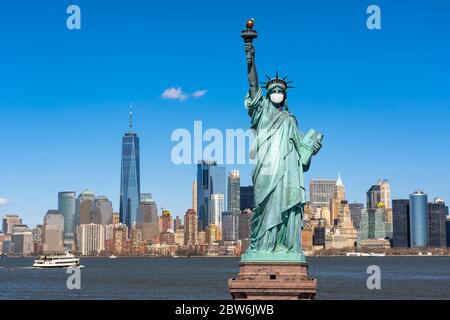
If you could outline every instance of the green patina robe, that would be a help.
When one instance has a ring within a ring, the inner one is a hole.
[[[257,94],[252,100],[247,92],[245,100],[245,105],[251,118],[251,127],[256,131],[255,140],[251,151],[257,162],[252,172],[253,183],[255,190],[255,204],[251,224],[251,236],[249,248],[242,257],[242,261],[305,261],[300,242],[300,235],[302,224],[305,195],[304,173],[308,170],[313,151],[311,142],[306,142],[303,135],[299,130],[296,118],[289,111],[277,109],[268,98],[263,96],[260,87]]]

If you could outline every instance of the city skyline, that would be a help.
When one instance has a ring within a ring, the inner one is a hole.
[[[94,196],[96,195],[87,189],[77,195],[75,191],[61,191],[57,193],[58,209],[47,209],[47,214],[56,212],[64,217],[64,238],[65,244],[71,244],[73,240],[73,229],[82,224],[113,224],[128,225],[119,220],[120,214],[114,210],[111,201],[104,195]],[[333,183],[333,192],[328,197],[327,206],[329,217],[323,217],[320,206],[316,208],[309,195],[306,199],[306,205],[310,206],[312,210],[310,214],[313,219],[325,219],[331,222],[336,216],[335,198],[338,206],[344,203],[350,207],[349,215],[353,205],[360,216],[361,210],[382,208],[390,211],[389,223],[392,223],[392,208],[396,203],[409,202],[418,194],[424,194],[426,200],[422,203],[422,207],[431,204],[445,204],[445,199],[439,196],[430,197],[420,189],[410,192],[407,197],[391,199],[390,194],[391,190],[387,179],[378,179],[377,184],[371,185],[366,194],[367,204],[346,200],[344,185],[341,179],[341,175],[339,172],[337,180],[329,179],[311,179],[310,184],[320,182]],[[228,191],[224,193],[214,193],[208,196],[208,212],[204,219],[211,224],[211,220],[221,220],[223,215],[228,215],[233,213],[230,209],[229,204],[225,204],[226,197],[230,202],[230,177],[237,178],[237,183],[233,181],[232,193],[236,193],[236,187],[242,193],[245,189],[245,196],[238,201],[240,206],[235,213],[242,214],[249,208],[245,204],[252,202],[253,186],[245,186],[240,183],[239,178],[240,174],[239,170],[228,171],[227,180],[227,185]],[[160,209],[162,218],[166,213],[172,216],[173,211],[163,208],[157,209],[157,204],[150,193],[140,193],[141,200],[138,207],[136,220],[131,226],[142,224],[144,220],[153,218],[145,218],[140,211],[141,205],[153,204],[155,208],[152,214],[157,215]],[[205,165],[209,176],[212,166],[221,171],[225,170],[226,166],[218,166],[213,162],[203,161],[197,165],[197,178],[203,169],[199,171]],[[384,185],[388,192],[384,199],[378,188],[378,201],[375,206],[373,200],[375,196],[368,196],[373,193],[374,187]],[[22,225],[23,218],[20,214],[4,214],[3,217],[18,217]],[[174,213],[173,218],[179,219],[179,223],[184,223],[183,216]],[[24,226],[35,227],[42,225],[40,221],[38,224],[23,223]],[[198,194],[192,191],[192,204],[196,201]],[[187,211],[193,210],[200,217],[194,208],[188,208]],[[352,219],[360,220],[351,213]],[[117,215],[117,222],[114,222],[114,215]],[[195,187],[197,179],[193,179]],[[218,175],[223,178],[223,173]],[[199,232],[205,228],[199,228]],[[211,175],[209,180],[213,181]],[[66,202],[63,206],[62,201]],[[201,188],[196,190],[200,192]],[[83,204],[84,200],[88,202]]]
[[[220,171],[225,170],[219,174],[222,178],[224,186],[221,188],[229,188],[228,182],[226,176],[233,174],[237,172],[238,177],[240,175],[240,171],[236,169],[228,170],[228,166],[224,165],[217,166]],[[84,190],[78,193],[77,191],[57,191],[56,206],[52,206],[46,209],[45,208],[45,213],[53,207],[58,208],[60,204],[59,194],[69,194],[73,193],[77,197],[83,196],[84,193],[88,193],[91,194],[88,189],[84,189]],[[338,176],[338,180],[330,178],[310,178],[309,183],[313,181],[321,180],[334,183],[341,180],[341,174],[339,171]],[[362,196],[360,198],[365,199],[361,202],[365,208],[367,208],[367,204],[366,202],[369,193],[375,185],[372,184],[370,188],[367,192],[361,191]],[[405,195],[402,195],[397,198],[392,198],[392,201],[396,201],[401,200],[410,196],[419,189],[416,188]],[[12,215],[16,215],[20,216],[22,220],[27,220],[21,213],[11,212],[0,212],[0,216]],[[166,210],[171,212],[174,217],[183,217],[184,214],[172,211],[170,208],[166,208],[160,207],[164,211]],[[430,195],[430,199],[443,199],[445,202],[445,198],[441,197],[442,193],[434,195]],[[41,220],[36,223],[31,223],[27,222],[27,225],[32,226],[36,226],[42,223],[42,217],[46,214],[42,214],[40,218]],[[104,198],[109,201],[105,196],[101,195],[96,197],[92,193],[93,200],[96,200]],[[254,187],[251,183],[247,186],[242,184],[240,180],[240,189],[245,188]],[[358,200],[350,199],[348,204],[359,204]],[[197,173],[196,177],[198,178],[199,170],[202,164],[197,164],[196,167]],[[307,202],[311,202],[310,195],[310,190],[307,190]],[[147,195],[151,198],[151,193],[139,193],[140,196]],[[386,181],[389,179],[378,179],[378,184]],[[228,196],[228,192],[223,192],[221,193],[226,199]],[[203,160],[202,163],[215,163],[207,160]],[[225,206],[223,211],[227,213],[228,206]],[[192,209],[189,205],[184,209],[187,210]],[[117,212],[113,204],[112,211]],[[75,211],[72,219],[76,220]],[[126,220],[125,222],[121,220],[120,222],[127,225]],[[197,179],[194,177],[195,185]],[[193,203],[193,198],[189,201]],[[154,201],[158,203],[158,199]],[[194,195],[192,192],[191,195],[193,197]],[[197,192],[195,194],[198,198]],[[200,193],[199,189],[196,190]],[[74,237],[71,234],[70,237]],[[118,207],[120,210],[120,205]],[[208,208],[209,210],[209,203]],[[191,181],[192,184],[192,178]]]
[[[378,1],[383,13],[383,28],[376,34],[365,28],[365,5],[353,0],[339,5],[327,0],[305,5],[287,1],[282,15],[243,3],[238,11],[228,4],[158,4],[139,3],[126,9],[111,3],[106,14],[102,2],[79,1],[83,17],[82,31],[70,32],[64,26],[66,3],[45,8],[39,4],[25,1],[29,10],[24,11],[21,3],[1,4],[0,34],[7,49],[1,54],[0,131],[3,137],[14,136],[2,140],[0,156],[0,215],[18,214],[31,225],[40,224],[48,208],[57,208],[57,191],[72,190],[78,194],[85,189],[109,196],[115,211],[119,211],[120,139],[128,124],[128,104],[134,102],[135,129],[141,140],[141,190],[152,193],[159,206],[181,217],[191,205],[192,180],[196,172],[196,164],[177,166],[170,162],[171,134],[177,127],[192,130],[194,120],[202,120],[204,128],[248,128],[248,118],[242,102],[245,91],[243,48],[239,35],[243,23],[250,15],[257,20],[257,28],[264,36],[258,43],[258,62],[264,72],[271,74],[288,70],[297,87],[289,93],[290,105],[304,131],[310,127],[319,110],[323,110],[316,128],[325,132],[324,148],[307,178],[334,178],[339,171],[345,177],[347,199],[364,203],[366,188],[379,178],[389,178],[392,190],[391,199],[403,199],[416,189],[423,189],[431,198],[439,196],[450,200],[449,150],[446,146],[450,133],[446,128],[450,118],[448,89],[450,68],[447,58],[449,43],[441,40],[450,27],[445,15],[450,5],[442,2],[439,9],[427,3],[410,3],[407,10],[400,4]],[[227,172],[238,168],[241,174],[241,185],[251,185],[251,165],[226,166]],[[289,49],[276,59],[268,59],[274,52],[269,44],[283,41]],[[274,25],[283,25],[283,32],[270,32]],[[415,151],[420,146],[425,149],[419,157]],[[433,59],[424,59],[429,51],[433,51]],[[179,48],[183,48],[183,58],[179,57]],[[423,153],[429,155],[425,163]]]
[[[107,254],[132,255],[173,255],[177,252],[187,254],[194,253],[209,256],[238,254],[247,248],[249,238],[251,210],[242,211],[237,207],[247,207],[248,199],[240,198],[240,205],[236,203],[238,196],[237,190],[249,188],[240,186],[238,170],[234,170],[228,173],[229,187],[229,198],[228,212],[225,208],[225,196],[221,193],[211,193],[210,198],[210,208],[205,229],[198,227],[198,214],[192,209],[187,209],[184,226],[180,216],[173,217],[169,211],[162,208],[162,215],[158,217],[157,206],[150,193],[142,193],[138,213],[137,225],[128,226],[119,222],[119,213],[113,213],[112,203],[104,196],[98,196],[86,189],[75,199],[76,194],[72,192],[58,192],[58,210],[49,209],[43,220],[43,224],[30,228],[19,216],[9,215],[2,217],[2,231],[0,231],[0,253],[26,255],[63,251],[64,247],[84,255],[103,255]],[[399,249],[432,248],[444,250],[449,247],[447,230],[450,223],[450,217],[443,198],[437,197],[431,203],[423,191],[417,190],[409,195],[409,200],[397,199],[390,200],[390,185],[386,179],[379,180],[376,185],[372,185],[367,193],[367,207],[353,212],[345,195],[345,186],[339,173],[337,180],[322,180],[322,182],[334,182],[333,193],[328,196],[328,203],[326,207],[315,206],[312,202],[307,204],[302,232],[302,247],[310,254],[323,250],[353,250],[357,247],[361,249],[392,249],[394,254]],[[200,176],[204,176],[208,182],[208,190],[214,185],[219,185],[218,177],[224,180],[225,176],[212,169],[225,170],[214,163],[204,162],[198,165]],[[71,224],[76,224],[76,234],[71,234]],[[314,192],[323,193],[324,189],[316,186]],[[353,222],[356,214],[360,222],[358,227]],[[190,243],[195,242],[195,231],[198,244],[191,248]]]

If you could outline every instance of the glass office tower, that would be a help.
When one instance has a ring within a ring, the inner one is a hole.
[[[240,211],[244,211],[245,209],[249,209],[253,210],[254,208],[254,186],[243,186],[241,187],[240,188]]]
[[[429,235],[429,241],[428,246],[438,248],[440,247],[442,248],[447,246],[446,241],[446,218],[448,214],[448,208],[442,199],[436,197],[434,203],[428,203],[428,207],[429,229],[428,231]]]
[[[213,162],[202,160],[197,165],[197,202],[198,224],[199,231],[203,231],[209,223],[208,219],[210,216],[210,207],[211,195],[216,194],[226,194],[226,175],[225,166],[219,165],[215,162]]]
[[[393,211],[393,247],[409,247],[410,243],[410,235],[409,212],[409,200],[405,199],[397,199],[392,201]]]
[[[73,248],[74,241],[75,223],[75,211],[76,193],[72,191],[67,191],[63,192],[58,192],[58,210],[64,217],[64,244],[66,248],[71,249]]]
[[[123,136],[122,141],[121,173],[120,198],[120,222],[126,224],[130,229],[135,221],[136,223],[137,212],[140,200],[140,160],[139,137],[132,130],[132,114],[130,111],[130,131]]]
[[[238,170],[234,170],[229,173],[228,178],[228,194],[227,210],[233,212],[240,214],[240,174]]]
[[[428,246],[428,214],[427,195],[422,191],[416,191],[410,195],[410,217],[409,221],[410,225],[410,247],[424,247]]]

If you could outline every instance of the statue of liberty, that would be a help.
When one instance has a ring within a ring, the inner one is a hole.
[[[255,62],[255,51],[252,41],[256,36],[256,31],[252,30],[253,20],[247,21],[247,29],[242,32],[247,58],[249,89],[245,98],[245,105],[251,118],[251,127],[255,133],[255,140],[250,154],[255,158],[255,166],[252,172],[252,178],[255,191],[255,205],[251,222],[251,232],[249,248],[246,253],[242,255],[241,261],[273,261],[306,262],[301,246],[301,233],[305,196],[304,174],[309,168],[312,156],[320,150],[323,136],[312,129],[306,134],[302,134],[295,117],[288,109],[287,91],[290,82],[278,76],[278,71],[273,79],[268,77],[268,81],[264,83],[265,95],[259,85]]]

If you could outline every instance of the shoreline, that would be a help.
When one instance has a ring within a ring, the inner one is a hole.
[[[373,256],[357,256],[335,255],[318,255],[306,256],[306,258],[321,258],[334,257],[357,258],[363,258],[367,257],[372,258],[398,257],[450,257],[450,255],[410,255],[406,254],[404,255],[395,255]],[[139,256],[117,256],[112,260],[120,258],[160,258],[175,259],[182,258],[186,259],[197,258],[240,258],[240,256],[221,255],[215,256],[189,256],[191,257],[183,256]],[[0,261],[9,259],[14,258],[36,258],[39,256],[12,256],[8,255],[7,257],[0,258]],[[99,258],[110,259],[109,256],[78,256],[81,258]]]

